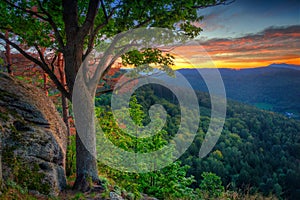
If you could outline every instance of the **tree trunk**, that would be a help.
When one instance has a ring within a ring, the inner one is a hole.
[[[82,63],[83,47],[77,47],[76,43],[75,45],[74,43],[72,48],[67,48],[65,52],[64,53],[65,69],[65,73],[66,81],[70,94],[72,95],[74,85],[76,77],[77,72],[79,69]]]
[[[91,94],[86,83],[84,79],[85,74],[81,73],[86,70],[81,69],[77,76],[79,82],[76,82],[76,90],[73,91],[73,110],[75,118],[77,134],[76,132],[76,173],[77,177],[74,185],[74,189],[84,191],[92,189],[93,183],[100,184],[98,176],[97,162],[96,157],[97,157],[96,148],[96,131],[94,113],[94,94]]]
[[[67,130],[67,146],[71,145],[70,144],[70,128],[69,117],[68,100],[64,94],[62,93],[61,92],[61,96],[62,110],[63,120],[66,126]],[[66,81],[64,69],[64,62],[63,55],[62,53],[58,53],[58,61],[57,65],[59,70],[61,84],[65,87],[66,87]],[[71,175],[70,171],[71,171],[67,166],[63,166],[65,167],[66,174],[67,176]],[[68,156],[66,158],[66,163],[69,163]]]
[[[79,135],[77,133],[76,136],[76,180],[74,184],[73,189],[78,190],[85,192],[92,189],[93,183],[100,184],[99,178],[98,176],[97,161],[95,156],[90,153],[82,142]]]
[[[48,96],[49,95],[48,90],[48,85],[47,87],[48,83],[48,76],[46,72],[44,72],[43,75],[44,84],[43,88],[45,92],[45,95]]]
[[[91,145],[92,150],[86,148],[84,144],[87,144],[81,141],[82,137],[81,139],[76,132],[76,180],[74,184],[73,189],[82,191],[86,191],[92,189],[93,183],[100,184],[98,174],[96,155],[95,133],[94,131],[94,123],[90,123],[90,121],[87,121],[88,126],[87,128],[88,132],[86,133],[88,140],[92,140],[88,144]],[[69,91],[73,94],[73,89],[75,81],[76,75],[82,63],[83,47],[74,41],[73,46],[67,48],[64,54],[65,64],[65,68],[66,80]],[[86,118],[93,119],[94,115],[87,110],[83,109],[82,118]],[[83,103],[85,104],[92,105],[95,103],[91,101]],[[86,94],[91,96],[91,93]]]
[[[13,74],[11,67],[12,66],[11,51],[10,46],[6,41],[6,47],[5,45],[6,52],[5,57],[6,55],[6,66],[7,70],[10,75],[14,75]],[[9,32],[7,31],[6,30],[5,35],[6,39],[9,39]]]
[[[1,192],[3,184],[2,175],[2,134],[0,131],[0,192]]]
[[[69,139],[70,134],[70,129],[69,116],[68,101],[64,94],[61,94],[62,104],[62,108],[63,120],[65,123],[67,130],[67,135]],[[60,75],[60,79],[61,83],[65,88],[66,86],[66,79],[64,69],[64,62],[63,55],[64,54],[60,53],[58,55],[58,67]],[[69,140],[68,141],[68,146],[69,144]]]
[[[61,99],[62,97],[62,108],[63,120],[66,126],[67,130],[67,134],[68,138],[70,137],[70,129],[69,116],[68,101],[66,97],[62,94]],[[68,145],[70,144],[69,140],[69,138],[67,143]]]
[[[84,49],[84,45],[86,37],[89,34],[93,27],[95,18],[97,14],[98,8],[99,0],[90,1],[88,11],[85,22],[80,26],[78,22],[79,21],[78,4],[78,0],[62,0],[63,12],[63,19],[65,27],[66,40],[66,44],[63,49],[63,52],[65,64],[65,74],[67,86],[70,94],[73,95],[73,89],[77,73],[82,63]],[[90,190],[93,182],[99,182],[96,157],[96,146],[94,121],[86,121],[87,125],[87,130],[84,130],[85,134],[81,139],[76,132],[76,180],[73,188],[78,190],[85,191]],[[95,113],[88,112],[88,110],[83,109],[83,113],[79,113],[84,120],[88,117],[89,119],[93,119]],[[91,101],[87,102],[81,103],[86,106],[94,106],[94,102]],[[76,120],[76,128],[84,126],[84,124],[78,125]],[[74,101],[71,96],[70,99],[74,106]],[[89,92],[87,95],[91,95]]]

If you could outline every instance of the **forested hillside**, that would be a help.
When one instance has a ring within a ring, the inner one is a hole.
[[[253,194],[259,192],[266,196],[272,194],[278,197],[293,199],[299,198],[300,192],[299,184],[300,180],[300,125],[299,121],[288,118],[272,112],[260,110],[254,107],[240,103],[229,101],[227,109],[227,116],[224,128],[222,134],[213,150],[209,155],[202,159],[198,157],[199,151],[210,121],[210,102],[208,94],[199,92],[197,94],[199,100],[201,116],[200,127],[193,143],[185,154],[181,156],[180,161],[183,166],[190,166],[187,172],[187,177],[194,176],[196,181],[192,183],[192,188],[198,188],[201,183],[203,172],[212,172],[221,178],[223,186],[229,190]],[[177,100],[168,89],[156,85],[140,87],[135,93],[138,102],[144,110],[144,115],[143,119],[140,123],[147,124],[149,121],[149,116],[146,111],[150,106],[157,103],[163,105],[168,114],[166,125],[164,127],[165,134],[160,135],[161,139],[165,139],[167,141],[172,138],[178,129],[180,118],[180,111]],[[96,99],[96,106],[107,105],[103,109],[109,112],[110,108],[106,102],[109,102],[110,94]],[[110,139],[114,140],[113,135]],[[111,116],[110,120],[114,120]]]
[[[225,88],[227,97],[232,99],[252,105],[262,109],[277,112],[285,115],[291,118],[295,118],[300,119],[300,106],[299,102],[300,96],[300,71],[298,66],[288,65],[271,65],[267,67],[236,70],[232,69],[219,69]],[[182,69],[177,71],[182,73],[189,81],[195,90],[207,91],[206,85],[200,74],[198,73],[196,69]],[[212,69],[199,69],[203,75],[209,75]]]

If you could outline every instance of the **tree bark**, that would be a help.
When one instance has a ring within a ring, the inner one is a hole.
[[[70,94],[72,95],[74,84],[75,83],[76,75],[82,63],[83,48],[83,44],[79,44],[79,42],[73,41],[72,43],[67,46],[65,51],[64,52],[65,70],[64,69],[65,73],[66,81]]]
[[[44,84],[43,88],[45,92],[45,95],[48,96],[49,95],[48,90],[48,85],[47,87],[48,81],[48,77],[47,73],[44,72],[43,75]]]
[[[77,1],[67,0],[63,2],[63,16],[65,24],[65,28],[67,40],[67,42],[63,52],[65,63],[65,73],[66,81],[70,94],[73,94],[73,89],[77,73],[82,63],[84,48],[84,39],[89,32],[90,28],[85,25],[80,28],[78,24],[78,20]],[[81,139],[77,133],[76,136],[76,180],[74,184],[73,189],[82,191],[86,191],[92,188],[92,183],[95,182],[99,183],[96,155],[95,156],[96,152],[87,150]],[[88,131],[88,137],[95,138],[94,132]],[[95,12],[92,18],[96,16],[96,12]],[[93,127],[90,127],[90,130],[93,130]],[[83,31],[82,27],[83,28],[87,31]]]
[[[70,131],[69,114],[68,101],[65,95],[62,92],[61,96],[62,102],[62,108],[63,120],[65,123],[67,129],[67,133],[68,139],[70,135]],[[58,55],[58,67],[60,75],[60,79],[61,83],[65,88],[66,86],[66,78],[64,68],[64,62],[63,55],[64,54],[60,53]],[[69,138],[67,144],[69,145]]]
[[[79,135],[77,133],[76,135],[76,180],[74,184],[73,189],[78,190],[85,192],[92,189],[93,183],[97,184],[101,184],[100,183],[98,175],[97,162],[95,155],[93,155],[87,150],[85,146],[82,142]]]
[[[3,184],[2,175],[2,134],[0,131],[0,192],[1,192]]]
[[[94,183],[100,184],[99,183],[98,171],[97,166],[96,155],[94,155],[89,151],[86,148],[80,138],[76,133],[76,180],[74,184],[73,189],[81,191],[86,191],[92,189]],[[82,46],[74,41],[74,44],[66,51],[64,55],[65,62],[65,66],[66,80],[68,88],[71,94],[73,93],[73,89],[77,72],[81,65],[82,64],[83,46]],[[94,132],[92,132],[87,136],[93,138],[95,137]],[[91,102],[92,106],[94,102]]]
[[[97,158],[96,145],[96,131],[94,113],[94,95],[89,91],[85,81],[85,74],[81,73],[86,70],[81,69],[77,76],[78,81],[76,83],[76,90],[73,91],[74,98],[73,99],[73,109],[74,115],[76,122],[76,131],[77,129],[76,138],[76,180],[73,188],[77,190],[86,191],[93,188],[93,183],[100,184],[98,174],[97,163],[96,156]]]
[[[64,94],[62,93],[61,92],[61,96],[62,110],[63,120],[66,126],[67,130],[67,146],[71,145],[70,144],[70,128],[69,115],[68,100]],[[64,54],[60,53],[58,55],[58,66],[60,77],[61,84],[65,87],[66,87],[66,79],[64,69],[64,62],[63,55]],[[65,165],[66,174],[67,176],[71,175],[70,170]],[[66,163],[70,162],[68,159],[68,155],[66,158]]]
[[[63,20],[65,25],[66,43],[65,47],[63,48],[63,52],[65,64],[65,74],[67,86],[70,94],[73,95],[73,89],[77,73],[83,61],[84,45],[86,37],[90,32],[94,25],[94,21],[98,11],[99,0],[90,0],[85,20],[81,27],[79,26],[78,19],[78,0],[62,0],[63,12]],[[87,133],[87,137],[91,140],[94,146],[91,152],[91,149],[87,149],[78,134],[76,134],[76,180],[73,188],[77,190],[84,191],[91,189],[93,181],[99,183],[97,164],[96,157],[95,137],[95,133],[91,131]],[[86,116],[92,114],[94,113],[87,113]],[[94,126],[94,123],[91,124],[88,122],[91,126]],[[94,104],[94,102],[85,102],[90,103]],[[93,127],[90,127],[92,131],[93,129]],[[72,97],[70,100],[72,101]]]
[[[11,75],[13,75],[12,68],[11,70],[12,63],[11,54],[11,50],[10,46],[8,42],[6,42],[6,47],[5,45],[6,52],[5,57],[6,55],[6,64],[7,72]],[[7,30],[5,33],[5,38],[8,39],[9,39],[9,33]]]

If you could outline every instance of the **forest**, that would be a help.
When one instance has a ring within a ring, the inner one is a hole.
[[[186,176],[195,180],[191,183],[190,187],[194,189],[199,188],[203,179],[203,173],[212,173],[221,178],[222,185],[226,190],[252,194],[261,193],[265,196],[273,195],[279,198],[296,199],[299,197],[299,187],[297,183],[300,181],[299,169],[300,143],[300,125],[298,121],[273,112],[261,110],[255,107],[233,101],[229,101],[227,109],[227,117],[222,134],[212,152],[206,157],[202,159],[198,157],[198,154],[210,121],[210,102],[208,94],[203,92],[197,92],[201,114],[200,119],[200,127],[192,145],[189,148],[186,153],[182,155],[176,163],[186,169]],[[137,123],[146,124],[150,121],[147,113],[150,106],[158,103],[164,106],[168,114],[167,122],[162,132],[155,137],[161,137],[160,140],[167,142],[173,137],[172,133],[176,133],[180,116],[180,109],[177,101],[170,90],[158,85],[150,85],[138,89],[132,101],[137,102],[143,112],[138,112],[144,118],[138,118]],[[117,131],[110,135],[111,140],[116,142],[115,145],[119,145],[123,148],[141,151],[138,146],[145,146],[141,140],[137,145],[133,140],[121,131]],[[110,110],[109,102],[110,94],[96,99],[96,105],[101,113],[105,112],[111,124],[112,118]],[[108,125],[102,124],[110,134],[112,130],[106,126]],[[156,192],[149,189],[149,192],[160,197]],[[154,145],[146,144],[153,149]],[[137,180],[131,179],[135,184]],[[106,108],[102,106],[106,104]],[[162,173],[166,173],[164,169]]]

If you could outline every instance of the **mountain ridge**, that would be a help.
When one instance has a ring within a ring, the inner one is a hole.
[[[228,98],[252,105],[262,109],[268,110],[295,117],[296,118],[300,118],[300,107],[299,103],[300,95],[300,66],[298,71],[296,66],[277,64],[273,64],[267,67],[253,68],[238,70],[222,68],[218,70],[223,81],[226,92]],[[194,90],[208,92],[207,86],[202,76],[210,77],[210,73],[216,69],[204,68],[199,69],[180,69],[175,72],[182,74],[190,83]],[[180,85],[180,83],[175,83],[176,85]]]
[[[183,70],[198,69],[196,70],[201,69],[199,70],[204,69],[225,69],[237,71],[244,70],[254,69],[269,68],[282,68],[289,69],[300,70],[300,65],[291,64],[281,63],[272,63],[272,64],[265,66],[261,66],[249,68],[224,68],[220,67],[212,68],[181,68],[174,71],[178,71]]]

